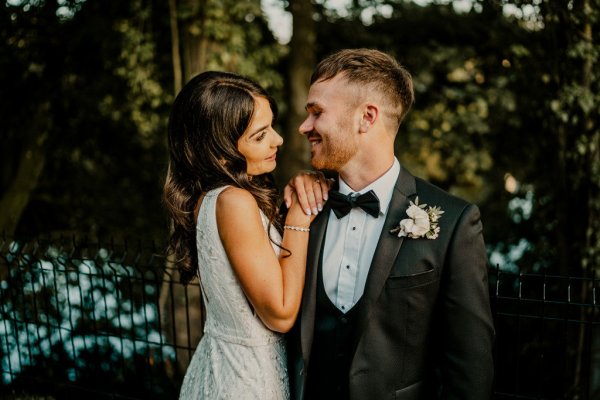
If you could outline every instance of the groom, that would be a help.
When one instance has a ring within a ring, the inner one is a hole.
[[[308,115],[299,130],[311,143],[312,165],[316,170],[335,171],[339,178],[322,210],[311,225],[306,280],[301,313],[290,337],[288,358],[291,389],[296,399],[375,399],[426,400],[433,399],[490,400],[493,377],[492,345],[494,332],[488,296],[486,256],[478,208],[410,174],[394,157],[394,140],[400,124],[414,101],[412,80],[409,73],[391,57],[377,50],[354,49],[340,51],[323,60],[314,70],[306,106]],[[285,191],[296,190],[306,206],[314,209],[320,197],[322,183],[305,174],[292,179]]]

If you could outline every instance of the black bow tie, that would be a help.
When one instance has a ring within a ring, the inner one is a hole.
[[[350,195],[344,195],[337,191],[329,191],[329,198],[328,202],[330,203],[331,207],[338,219],[343,217],[348,214],[353,207],[359,207],[372,216],[376,218],[379,216],[380,207],[378,198],[374,191],[371,190],[357,197],[353,197]]]

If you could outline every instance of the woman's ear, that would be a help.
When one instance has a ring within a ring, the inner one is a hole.
[[[372,126],[376,123],[379,114],[379,110],[377,106],[373,104],[366,104],[362,114],[359,128],[361,133],[367,132],[370,128]]]

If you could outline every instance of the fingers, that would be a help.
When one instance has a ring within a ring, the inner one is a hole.
[[[318,180],[316,180],[312,182],[312,186],[314,198],[313,200],[317,210],[317,213],[321,211],[322,211],[323,207],[324,200],[323,199],[323,194],[320,180],[316,179]]]
[[[322,172],[318,171],[301,171],[288,182],[283,191],[283,197],[287,207],[289,209],[293,201],[293,195],[295,195],[300,206],[306,215],[315,215],[322,211],[324,202],[328,200],[328,192],[334,181],[326,178]]]
[[[309,174],[303,174],[295,177],[295,188],[299,203],[302,208],[307,215],[316,214],[318,213],[318,209],[314,197],[313,180],[311,179]]]
[[[300,218],[298,214],[309,218],[309,224],[313,221],[316,216],[315,214],[306,214],[306,210],[302,209],[296,192],[292,192],[291,197],[292,201],[286,219],[287,224],[287,218],[290,218],[290,215],[296,215],[292,216],[292,220]],[[294,223],[293,223],[293,225],[299,225]]]
[[[292,204],[292,195],[296,190],[297,178],[303,174],[310,173],[310,171],[304,170],[299,172],[296,176],[292,177],[287,184],[284,189],[283,198],[287,208],[289,209]]]
[[[288,208],[292,203],[292,193],[296,193],[299,204],[307,215],[315,215],[322,211],[324,202],[327,200],[327,194],[330,184],[321,172],[309,171],[302,171],[292,178],[284,190],[284,199]]]
[[[325,177],[322,172],[318,171],[311,174],[310,179],[312,182],[312,193],[315,199],[311,199],[309,195],[307,195],[308,199],[312,206],[313,204],[316,205],[318,212],[322,211],[324,202],[328,200],[328,192],[332,182]]]
[[[333,183],[333,179],[327,179],[323,173],[319,171],[315,173],[317,174],[317,179],[316,181],[320,187],[320,190],[321,196],[315,200],[322,203],[328,200],[328,192]]]
[[[289,183],[284,187],[283,194],[283,199],[285,203],[287,208],[289,209],[292,204],[292,200],[294,192],[295,191],[293,186]]]

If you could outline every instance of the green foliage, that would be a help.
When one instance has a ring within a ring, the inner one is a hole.
[[[29,126],[44,104],[50,104],[43,126],[48,128],[45,165],[39,182],[20,220],[17,235],[64,234],[144,238],[164,241],[167,231],[166,217],[161,202],[162,183],[166,167],[166,124],[173,97],[168,10],[166,2],[73,0],[62,2],[23,1],[0,6],[0,85],[4,93],[0,97],[3,126],[3,144],[0,148],[0,188],[2,193],[14,181],[18,166],[28,142],[36,138],[40,125]],[[212,46],[207,68],[231,70],[253,77],[281,97],[283,81],[277,69],[286,49],[275,42],[262,16],[258,1],[230,2],[223,8],[220,1],[209,1],[207,8],[195,11],[207,12],[206,26]],[[181,20],[187,18],[185,3],[181,3]]]
[[[184,33],[192,37],[207,39],[209,48],[205,70],[224,70],[236,72],[252,78],[268,89],[277,92],[283,89],[283,80],[281,74],[277,70],[282,58],[287,52],[287,48],[275,41],[262,14],[260,0],[237,1],[233,0],[191,0],[179,2],[178,7],[178,17],[184,24]]]
[[[66,19],[57,14],[59,6],[47,1],[39,6],[25,2],[8,10],[12,23],[7,35],[17,35],[21,32],[31,38],[28,46],[23,46],[20,55],[25,65],[36,66],[34,76],[17,79],[13,76],[2,76],[3,81],[14,81],[14,101],[20,112],[19,118],[4,125],[10,137],[19,138],[20,126],[36,107],[35,102],[51,102],[50,112],[47,116],[50,136],[46,150],[46,163],[40,182],[24,215],[18,233],[26,235],[54,232],[82,232],[96,236],[119,231],[124,235],[145,231],[148,221],[157,228],[148,231],[157,235],[162,219],[157,212],[136,213],[142,203],[150,205],[156,210],[160,208],[155,171],[163,168],[163,140],[160,135],[164,130],[164,116],[170,98],[161,88],[152,58],[154,49],[142,28],[148,21],[148,11],[135,2],[127,4],[105,4],[91,1],[83,4],[73,17]],[[10,116],[13,106],[2,109]],[[23,156],[16,146],[15,157]]]
[[[564,1],[537,0],[473,1],[471,11],[458,11],[445,1],[422,6],[407,0],[354,0],[343,17],[327,7],[328,0],[314,1],[318,29],[317,59],[342,47],[375,47],[392,53],[413,73],[418,100],[398,134],[397,153],[403,165],[440,186],[478,203],[483,211],[486,239],[490,246],[521,270],[540,269],[577,273],[600,267],[600,146],[599,27],[600,0]],[[3,144],[0,148],[0,192],[8,188],[29,145],[47,132],[45,169],[18,228],[25,235],[55,232],[164,238],[166,227],[160,196],[166,162],[165,131],[169,107],[173,98],[170,28],[167,2],[71,0],[58,2],[27,1],[6,3],[0,7],[0,75]],[[206,49],[204,69],[232,70],[256,79],[276,96],[285,116],[283,73],[288,49],[275,41],[262,15],[259,0],[179,0],[177,9],[182,50],[202,40]]]
[[[375,47],[395,55],[413,74],[417,102],[399,132],[396,149],[401,162],[412,171],[455,193],[478,203],[482,207],[486,238],[491,252],[508,264],[514,261],[521,270],[545,268],[564,273],[579,273],[590,265],[600,269],[598,177],[600,159],[598,149],[599,94],[597,62],[600,49],[598,43],[598,2],[510,1],[498,2],[483,0],[474,3],[469,12],[457,12],[451,4],[420,6],[407,1],[355,1],[346,17],[329,16],[319,24],[320,57],[340,47]],[[375,14],[368,26],[361,19],[366,7],[379,7],[383,5],[394,8],[390,15]],[[593,36],[585,40],[586,24]]]

